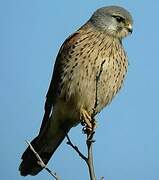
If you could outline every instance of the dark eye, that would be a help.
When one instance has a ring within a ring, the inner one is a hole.
[[[119,22],[124,22],[124,18],[120,16],[115,15],[111,16],[114,17],[117,21],[117,22],[121,23]]]

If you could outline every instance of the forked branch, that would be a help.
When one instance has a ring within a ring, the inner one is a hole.
[[[78,148],[78,147],[73,144],[70,139],[68,135],[66,135],[68,141],[67,144],[71,146],[78,154],[86,163],[88,167],[89,170],[90,180],[96,180],[94,168],[93,161],[93,154],[92,147],[93,149],[93,144],[95,141],[93,140],[94,132],[95,134],[94,128],[95,128],[95,124],[94,120],[90,123],[92,123],[92,127],[93,127],[90,131],[90,129],[84,129],[85,134],[86,132],[87,137],[86,141],[87,147],[87,157],[82,153],[81,152]]]

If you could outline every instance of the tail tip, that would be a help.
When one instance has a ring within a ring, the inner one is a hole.
[[[21,176],[27,176],[28,174],[28,173],[25,169],[24,164],[23,166],[23,161],[20,165],[18,170],[19,170]]]
[[[21,176],[25,176],[29,175],[34,176],[38,174],[42,169],[40,166],[35,165],[34,167],[32,166],[28,166],[28,164],[25,164],[23,160],[19,167],[20,174]]]

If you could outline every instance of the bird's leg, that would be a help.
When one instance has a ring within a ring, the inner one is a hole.
[[[93,131],[96,126],[96,124],[94,120],[88,113],[85,109],[81,108],[80,111],[80,117],[81,123],[84,127],[83,130],[84,132],[88,132],[89,130],[89,132]]]

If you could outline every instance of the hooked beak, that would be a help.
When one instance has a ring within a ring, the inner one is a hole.
[[[126,28],[127,28],[128,32],[131,33],[133,32],[133,29],[131,24],[128,24]]]

